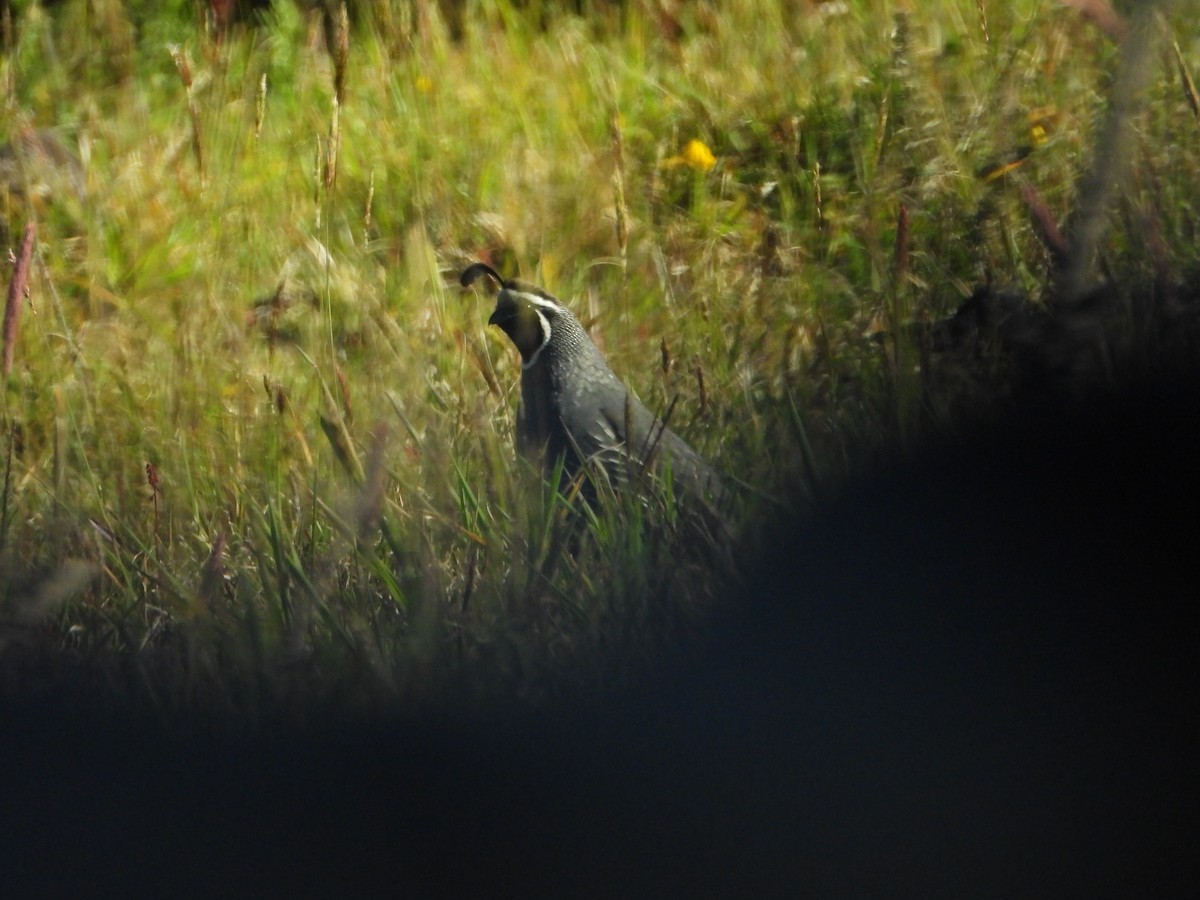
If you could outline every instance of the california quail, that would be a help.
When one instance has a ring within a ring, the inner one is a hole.
[[[492,267],[478,262],[462,272],[461,285],[468,286],[485,274],[496,280],[500,287],[489,323],[500,327],[514,343],[522,358],[521,394],[516,423],[517,450],[528,455],[544,454],[543,459],[549,471],[562,459],[565,473],[573,477],[584,463],[599,462],[611,481],[618,483],[639,472],[670,470],[675,486],[702,500],[718,500],[723,490],[719,476],[699,455],[640,402],[614,374],[573,313],[543,289],[515,280],[503,280]]]

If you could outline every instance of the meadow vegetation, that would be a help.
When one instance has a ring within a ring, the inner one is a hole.
[[[165,714],[205,712],[242,721],[508,699],[537,703],[573,685],[611,683],[702,628],[705,614],[729,600],[775,515],[808,509],[857,472],[1014,402],[1004,357],[977,346],[948,362],[921,337],[982,285],[1015,291],[1038,309],[1050,292],[1057,223],[1066,229],[1093,163],[1120,45],[1072,7],[1042,0],[808,4],[769,0],[684,4],[637,0],[572,9],[497,0],[364,4],[350,16],[312,12],[285,1],[216,29],[189,2],[4,3],[1,140],[7,141],[0,218],[13,283],[27,226],[33,226],[25,283],[10,314],[0,412],[0,672],[7,697],[54,693],[97,704],[148,704]],[[544,286],[573,306],[619,374],[734,484],[734,548],[712,547],[681,529],[672,497],[622,498],[579,518],[511,448],[520,361],[501,333],[486,326],[491,298],[457,287],[457,272],[478,258]],[[1116,290],[1115,327],[1127,332],[1141,298],[1193,304],[1184,286],[1198,259],[1197,68],[1200,30],[1185,9],[1154,17],[1155,43],[1131,155],[1101,247],[1099,271]],[[1153,366],[1153,354],[1132,349],[1130,366]]]

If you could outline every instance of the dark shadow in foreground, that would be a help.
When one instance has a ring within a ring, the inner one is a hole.
[[[1047,407],[962,445],[943,449],[852,488],[811,524],[781,521],[773,550],[710,645],[653,673],[636,691],[585,700],[567,710],[468,722],[395,721],[344,731],[208,744],[164,735],[136,722],[87,720],[56,708],[10,709],[0,715],[5,894],[130,889],[147,896],[234,893],[553,896],[906,895],[961,897],[1171,895],[1197,886],[1196,628],[1191,615],[1200,567],[1198,397],[1190,386],[1129,393],[1082,406]]]

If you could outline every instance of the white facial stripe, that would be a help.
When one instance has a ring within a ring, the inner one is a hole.
[[[538,318],[541,327],[542,335],[542,340],[538,347],[527,362],[522,362],[522,368],[527,369],[533,366],[536,362],[541,353],[550,340],[552,332],[549,320],[540,310],[535,308],[535,312]]]
[[[550,310],[557,313],[561,311],[562,307],[557,303],[539,295],[526,292],[514,292],[518,296],[526,300],[535,306]]]

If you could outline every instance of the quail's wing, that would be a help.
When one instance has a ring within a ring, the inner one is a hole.
[[[607,465],[614,463],[624,455],[624,429],[616,426],[601,406],[597,406],[588,414],[574,419],[574,426],[568,428],[571,440],[581,459],[598,461]]]
[[[623,445],[622,453],[645,466],[661,470],[664,463],[670,467],[675,481],[700,497],[710,496],[715,497],[722,493],[721,479],[705,460],[701,457],[659,417],[654,414],[630,392],[628,402],[617,409],[610,405],[603,411],[616,439]]]
[[[655,449],[655,441],[660,431],[658,420],[638,398],[630,392],[623,389],[618,397],[601,408],[602,416],[617,443],[623,446],[623,453],[638,460],[648,460],[653,456]]]

